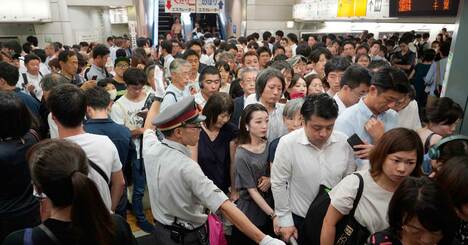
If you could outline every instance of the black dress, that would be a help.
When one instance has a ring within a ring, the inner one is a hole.
[[[231,161],[230,154],[230,142],[237,137],[238,129],[232,123],[226,123],[220,130],[218,135],[212,142],[204,130],[201,130],[198,145],[198,162],[202,170],[209,179],[213,181],[216,186],[221,189],[224,193],[228,193],[228,189],[231,183],[230,172],[230,165]]]

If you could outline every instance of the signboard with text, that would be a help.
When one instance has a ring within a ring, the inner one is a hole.
[[[293,18],[297,20],[308,21],[339,20],[358,19],[384,19],[389,17],[389,0],[302,0],[302,3],[295,4],[293,7]]]
[[[196,0],[166,0],[165,3],[165,12],[170,13],[174,13],[191,12],[195,12],[196,10]]]
[[[196,11],[198,13],[219,13],[219,11],[224,9],[224,0],[197,0],[197,4]]]

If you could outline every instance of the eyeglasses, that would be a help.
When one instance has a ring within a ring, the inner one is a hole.
[[[129,68],[129,65],[127,64],[118,64],[116,67],[124,69]]]

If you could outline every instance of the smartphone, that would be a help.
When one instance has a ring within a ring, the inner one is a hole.
[[[357,134],[353,134],[352,136],[347,139],[347,141],[353,149],[355,151],[359,150],[353,147],[357,145],[365,144]]]

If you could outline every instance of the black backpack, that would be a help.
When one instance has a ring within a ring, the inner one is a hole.
[[[320,185],[319,192],[309,208],[304,221],[302,229],[302,235],[299,236],[299,244],[309,245],[312,244],[320,244],[320,238],[323,222],[329,206],[330,204],[330,197],[328,193],[331,189],[323,185]],[[354,214],[363,192],[364,182],[362,176],[358,173],[354,173],[360,180],[357,194],[353,204],[353,207],[349,214],[343,217],[336,225],[335,244],[348,245],[354,244],[359,245],[365,243],[370,233],[367,229],[358,223],[354,218]]]

